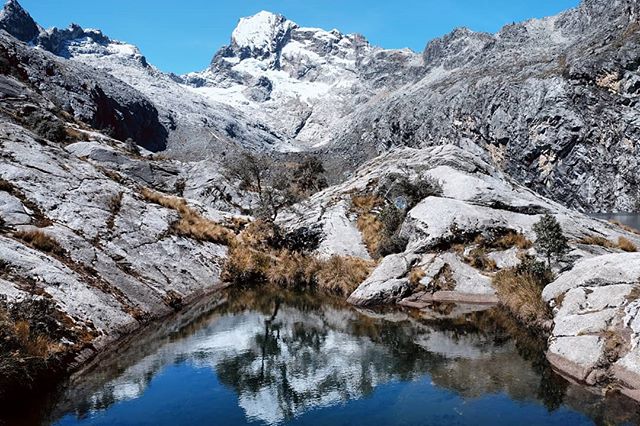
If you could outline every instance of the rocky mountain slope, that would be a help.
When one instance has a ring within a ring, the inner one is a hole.
[[[112,40],[97,30],[85,30],[75,24],[66,29],[41,29],[14,0],[10,0],[0,19],[0,26],[21,40],[30,42],[59,56],[102,69],[142,92],[154,105],[165,128],[169,152],[184,159],[210,155],[214,157],[239,147],[282,152],[320,150],[331,165],[334,183],[343,179],[359,164],[397,146],[419,147],[451,143],[464,147],[471,145],[482,147],[495,164],[519,182],[566,205],[586,211],[635,211],[640,197],[637,191],[638,90],[639,14],[637,2],[630,0],[586,0],[577,8],[550,18],[509,25],[497,34],[477,33],[461,28],[442,38],[431,41],[421,55],[407,50],[385,50],[370,45],[362,36],[302,27],[282,16],[265,11],[241,20],[232,35],[230,44],[216,53],[208,69],[183,76],[164,74],[149,64],[137,47]]]
[[[602,210],[635,211],[638,198],[638,113],[640,40],[639,23],[640,7],[636,1],[617,0],[609,1],[587,0],[575,9],[556,16],[507,26],[497,34],[483,34],[461,29],[428,44],[423,54],[424,69],[420,79],[356,110],[337,132],[331,152],[331,158],[369,158],[397,146],[422,146],[453,143],[463,147],[472,144],[482,147],[499,167],[522,183],[569,206],[589,211]]]

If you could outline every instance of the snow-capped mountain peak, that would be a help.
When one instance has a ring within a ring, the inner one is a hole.
[[[237,26],[232,34],[232,44],[237,48],[241,50],[247,50],[246,54],[252,54],[252,56],[261,56],[268,55],[276,51],[286,39],[289,35],[291,30],[299,26],[281,15],[265,11],[262,11],[250,17],[241,18]]]

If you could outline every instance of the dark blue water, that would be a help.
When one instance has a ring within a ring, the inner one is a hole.
[[[623,224],[636,230],[640,230],[640,214],[634,213],[603,213],[599,214],[593,214],[593,217],[606,220],[618,222]]]
[[[542,357],[543,344],[532,336],[509,334],[518,329],[497,309],[478,311],[465,306],[442,305],[422,315],[405,312],[374,313],[355,310],[341,304],[298,295],[266,295],[253,292],[238,296],[221,307],[179,320],[179,325],[138,338],[126,349],[100,362],[94,370],[71,381],[43,410],[44,422],[59,425],[386,425],[549,425],[618,424],[638,421],[637,406],[621,398],[601,398],[553,374]]]

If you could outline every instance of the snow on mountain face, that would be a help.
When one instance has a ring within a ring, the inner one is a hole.
[[[67,29],[61,29],[53,28],[42,32],[38,38],[38,45],[57,55],[68,59],[75,58],[80,58],[85,62],[94,62],[105,57],[112,57],[109,59],[124,65],[147,67],[148,65],[145,58],[136,46],[111,39],[103,34],[100,30],[92,29],[84,29],[76,24],[71,24]],[[99,64],[92,64],[100,67]]]
[[[371,46],[361,35],[345,35],[336,30],[328,31],[316,28],[303,28],[282,16],[266,12],[261,12],[251,17],[241,19],[231,38],[231,44],[221,49],[215,56],[210,67],[206,71],[184,75],[184,81],[193,87],[193,91],[214,100],[245,110],[269,124],[271,128],[291,139],[301,149],[322,145],[330,140],[331,134],[330,128],[354,111],[356,105],[367,102],[380,88],[367,79],[369,65],[380,62],[378,57],[401,56],[400,60],[387,62],[382,66],[397,76],[397,81],[404,81],[410,73],[407,69],[419,69],[422,64],[420,56],[410,51],[389,51]]]
[[[225,151],[230,144],[262,150],[297,151],[327,143],[332,137],[332,128],[377,93],[414,77],[422,63],[421,56],[410,51],[389,51],[373,47],[361,36],[313,28],[303,28],[282,16],[263,11],[251,17],[241,19],[232,34],[230,44],[217,52],[208,70],[180,77],[163,73],[147,63],[146,59],[135,46],[110,39],[98,30],[86,29],[74,24],[65,29],[41,29],[14,0],[10,0],[2,15],[12,17],[8,27],[14,36],[25,39],[23,28],[36,28],[32,43],[59,56],[104,70],[139,90],[154,101],[170,134],[168,145],[170,150],[198,156],[202,150]]]
[[[248,57],[267,57],[276,52],[282,42],[286,40],[291,30],[298,26],[280,15],[273,14],[269,12],[263,11],[251,17],[241,19],[238,25],[232,34],[232,45],[243,52],[243,56]]]

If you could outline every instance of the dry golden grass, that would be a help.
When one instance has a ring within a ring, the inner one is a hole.
[[[578,242],[582,244],[599,246],[607,248],[616,248],[616,244],[613,242],[603,237],[599,236],[588,236],[580,239]]]
[[[624,251],[629,252],[637,252],[637,247],[631,241],[624,237],[619,237],[617,242],[611,241],[603,237],[599,236],[588,236],[590,237],[585,237],[579,240],[579,243],[590,245],[595,245],[607,248],[618,248]]]
[[[357,216],[357,227],[362,235],[364,242],[370,254],[374,257],[377,253],[383,238],[384,225],[373,211],[383,205],[383,200],[373,195],[354,195],[351,199],[351,209]]]
[[[223,269],[222,280],[243,286],[258,284],[269,284],[286,288],[311,287],[329,293],[341,295],[348,295],[363,281],[367,278],[373,266],[373,262],[349,257],[333,257],[327,260],[322,260],[306,254],[284,250],[276,250],[268,246],[266,242],[272,234],[273,228],[263,222],[257,221],[248,225],[230,247],[228,257]]]
[[[277,258],[269,263],[269,267],[265,274],[268,283],[287,288],[304,287],[312,286],[315,282],[316,273],[319,270],[320,264],[315,258],[299,253],[283,250],[274,255]]]
[[[540,326],[551,317],[550,309],[542,299],[542,286],[537,282],[535,278],[528,274],[517,274],[515,270],[511,269],[498,272],[493,279],[493,284],[496,290],[500,302],[511,311],[516,318],[525,325]]]
[[[316,273],[317,281],[317,285],[320,290],[333,294],[344,296],[350,295],[370,274],[374,266],[374,262],[352,257],[346,257],[334,256],[327,260],[319,262],[319,269]]]
[[[422,268],[418,267],[414,267],[410,272],[408,278],[410,283],[412,287],[416,287],[420,284],[422,279],[426,276],[426,274]]]
[[[451,291],[455,289],[456,284],[450,264],[446,263],[444,265],[438,273],[433,279],[429,285],[429,287],[434,291]]]
[[[634,287],[626,298],[629,302],[640,299],[640,283]]]
[[[529,240],[522,234],[510,231],[498,239],[493,245],[495,248],[504,249],[504,250],[509,249],[513,247],[524,250],[531,248],[534,244]]]
[[[45,359],[62,351],[62,346],[52,341],[48,336],[32,332],[31,324],[27,321],[21,320],[14,322],[4,309],[0,309],[0,326],[4,328],[1,335],[17,344],[22,354],[32,357],[37,357]]]
[[[495,261],[487,256],[486,250],[482,247],[479,247],[472,250],[469,255],[465,257],[465,261],[475,268],[483,271],[490,272],[497,270],[497,266]]]
[[[173,230],[179,235],[194,239],[200,241],[206,241],[218,244],[223,244],[228,245],[232,244],[235,238],[235,234],[225,227],[213,221],[203,217],[197,212],[188,206],[187,202],[182,198],[164,195],[147,188],[142,188],[141,194],[145,200],[176,211],[180,214],[180,219],[173,226]]]
[[[35,335],[31,332],[31,328],[29,323],[25,321],[18,321],[14,326],[14,333],[22,349],[30,356],[47,358],[61,351],[61,345],[54,343],[46,336],[40,334]]]
[[[640,230],[634,228],[622,223],[622,222],[614,220],[613,220],[609,222],[615,225],[628,232],[633,233],[637,235],[640,235]]]
[[[614,363],[620,358],[623,353],[628,352],[629,348],[629,343],[622,335],[615,331],[611,329],[601,332],[601,337],[604,341],[603,355],[606,360],[610,363]]]
[[[66,127],[65,130],[66,134],[68,138],[69,139],[73,141],[88,141],[89,139],[87,133],[78,130],[72,127]]]
[[[221,277],[224,281],[243,286],[255,284],[266,283],[268,272],[274,260],[270,255],[266,253],[241,244],[233,244],[229,249],[227,260],[226,260]]]
[[[618,240],[618,247],[622,250],[628,252],[635,252],[638,250],[637,249],[636,245],[626,238],[621,236]]]
[[[242,231],[251,223],[248,219],[236,217],[232,217],[225,220],[222,224],[225,227],[231,230],[236,233],[240,233]]]
[[[19,231],[13,234],[15,237],[27,243],[36,249],[44,252],[61,256],[65,254],[64,250],[57,240],[40,230],[30,230],[26,231]]]

